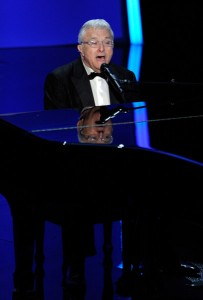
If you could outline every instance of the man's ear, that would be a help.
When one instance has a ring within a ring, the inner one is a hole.
[[[84,125],[83,124],[84,119],[80,119],[79,121],[78,119],[77,126],[77,127],[80,126]]]
[[[82,45],[77,45],[77,48],[81,55],[84,56]]]

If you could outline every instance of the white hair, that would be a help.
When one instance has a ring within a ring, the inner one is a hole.
[[[103,19],[93,19],[84,23],[79,32],[78,37],[78,43],[80,44],[83,40],[83,38],[87,30],[91,28],[95,28],[104,29],[108,30],[111,36],[112,40],[114,39],[114,34],[112,29],[109,23]]]

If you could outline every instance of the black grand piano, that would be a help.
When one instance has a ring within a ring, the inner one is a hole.
[[[122,217],[122,211],[129,212],[126,206],[130,205],[130,216],[138,210],[145,210],[151,215],[163,215],[169,219],[198,218],[201,214],[203,162],[202,150],[203,104],[199,97],[193,101],[183,101],[184,99],[166,97],[164,101],[142,101],[99,108],[100,117],[93,127],[111,127],[111,135],[99,142],[99,138],[86,134],[83,142],[80,136],[81,130],[88,129],[88,125],[79,126],[77,121],[81,120],[81,112],[72,109],[41,111],[0,115],[0,147],[1,151],[0,162],[1,169],[0,176],[0,193],[4,195],[9,204],[14,221],[27,216],[36,223],[36,215],[60,224],[67,216],[71,218],[72,214],[71,209],[80,208],[81,213],[97,224],[107,218],[114,220]],[[19,228],[14,230],[14,242],[19,232]],[[71,200],[71,194],[75,195],[74,204]],[[15,249],[16,255],[20,255],[20,249]],[[89,195],[88,199],[84,198],[85,193]],[[34,247],[29,250],[32,256]],[[33,232],[33,246],[35,236]]]

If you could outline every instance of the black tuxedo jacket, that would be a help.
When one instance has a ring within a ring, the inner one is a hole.
[[[95,105],[92,91],[89,79],[85,69],[82,63],[81,57],[74,61],[59,67],[47,75],[45,79],[44,88],[44,109],[53,109],[74,108],[81,109],[88,106],[93,106]],[[112,87],[109,84],[110,92],[110,98],[111,104],[118,103],[135,101],[135,93],[127,93],[123,95],[123,96]],[[135,82],[136,80],[135,74],[131,71],[123,67],[117,65],[113,63],[110,63],[110,67],[113,73],[120,79],[127,79],[131,81]]]

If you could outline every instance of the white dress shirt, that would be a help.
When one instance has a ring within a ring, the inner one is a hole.
[[[94,77],[96,78],[90,80],[90,82],[93,94],[95,105],[96,106],[110,105],[110,104],[109,86],[106,80],[98,76]],[[88,67],[83,63],[88,75],[92,72],[95,72],[90,68]]]

